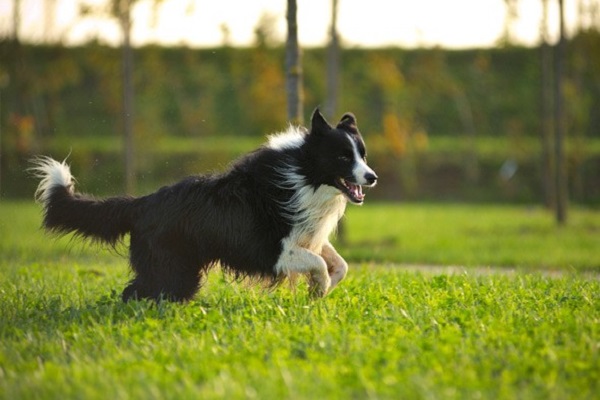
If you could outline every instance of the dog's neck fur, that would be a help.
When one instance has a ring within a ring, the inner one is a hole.
[[[300,167],[296,165],[286,165],[277,170],[281,186],[290,189],[293,193],[291,197],[286,203],[282,204],[283,212],[291,221],[292,229],[289,237],[290,241],[301,247],[311,250],[319,254],[324,244],[328,242],[329,235],[336,230],[339,219],[343,216],[347,202],[345,196],[332,186],[322,185],[316,188],[308,183],[305,176],[300,171]],[[301,148],[307,137],[307,131],[303,128],[290,126],[287,131],[271,136],[266,146],[277,150]]]
[[[346,198],[333,187],[323,185],[315,190],[310,186],[304,186],[298,191],[296,196],[298,215],[296,222],[292,228],[290,236],[300,247],[306,248],[319,254],[324,244],[328,242],[329,236],[336,230],[338,222],[344,213],[347,202]]]

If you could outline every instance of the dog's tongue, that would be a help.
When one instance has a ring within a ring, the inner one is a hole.
[[[365,196],[364,195],[362,192],[362,187],[359,185],[357,185],[349,183],[349,185],[348,186],[350,191],[353,196],[354,197],[359,200],[363,200]]]

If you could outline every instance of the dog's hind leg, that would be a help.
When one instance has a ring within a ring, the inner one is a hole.
[[[122,299],[125,301],[140,299],[149,299],[157,301],[164,300],[182,302],[191,300],[200,287],[200,276],[198,272],[193,275],[179,275],[175,277],[168,278],[163,281],[156,280],[143,275],[139,275],[132,279],[122,293]]]
[[[156,300],[181,301],[190,300],[198,290],[200,286],[200,265],[191,254],[180,247],[153,246],[135,240],[132,235],[130,255],[132,267],[135,277],[125,289],[122,296],[124,301],[145,298]]]
[[[348,265],[344,259],[340,256],[332,245],[328,242],[322,247],[321,255],[325,261],[327,265],[328,272],[331,279],[330,291],[346,276],[348,269]]]

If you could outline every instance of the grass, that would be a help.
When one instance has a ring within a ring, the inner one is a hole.
[[[349,259],[398,263],[422,263],[438,265],[479,266],[498,266],[529,270],[533,269],[582,270],[600,271],[600,255],[598,237],[600,233],[600,211],[573,207],[570,211],[568,224],[563,227],[557,227],[551,214],[541,207],[431,204],[384,204],[372,205],[367,203],[362,207],[348,207],[346,219],[348,227],[348,243],[344,252]]]
[[[600,281],[572,271],[552,279],[541,272],[479,275],[466,271],[460,274],[416,273],[371,263],[353,263],[348,278],[327,299],[309,301],[303,282],[294,291],[285,285],[271,292],[243,283],[233,282],[215,270],[195,300],[187,304],[120,303],[119,294],[128,277],[125,260],[111,252],[64,239],[48,240],[39,230],[39,210],[30,204],[0,202],[0,399],[105,398],[294,398],[402,398],[595,399],[600,391]],[[557,231],[540,211],[512,207],[420,206],[367,205],[351,209],[348,217],[349,239],[365,255],[370,246],[373,259],[384,259],[397,244],[398,256],[428,254],[441,247],[451,255],[453,245],[466,252],[470,247],[460,243],[469,231],[475,241],[492,232],[505,255],[524,229],[529,242],[540,236],[536,245],[517,246],[510,257],[518,260],[553,236],[582,235],[572,243],[585,240],[598,225],[598,215],[584,210],[574,210],[570,227]],[[472,265],[483,265],[475,248]],[[577,254],[566,265],[579,265]],[[556,242],[549,242],[545,251],[551,251]],[[590,267],[598,261],[588,254]]]
[[[201,137],[179,137],[170,135],[158,137],[145,144],[144,148],[149,153],[163,153],[172,154],[191,153],[197,157],[199,152],[214,153],[225,153],[236,155],[250,151],[264,142],[265,136],[230,136],[226,135]],[[538,137],[524,136],[507,140],[505,136],[479,136],[475,138],[474,149],[480,158],[501,158],[521,156],[530,156],[540,151]],[[122,144],[118,136],[77,136],[71,135],[67,137],[58,137],[48,144],[48,150],[59,155],[65,156],[70,153],[76,154],[94,149],[95,152],[107,152],[120,153]],[[473,150],[467,140],[461,135],[447,135],[428,137],[426,151],[434,153],[459,154]],[[567,143],[568,151],[583,151],[586,155],[591,156],[600,153],[600,140],[593,138],[586,138],[584,147],[578,142],[572,140]],[[373,141],[373,151],[385,152],[389,143]]]
[[[164,153],[171,154],[192,153],[198,157],[198,152],[213,153],[226,153],[236,156],[251,150],[263,143],[265,137],[243,136],[218,136],[196,137],[185,137],[165,136],[156,138],[145,144],[144,148],[150,153]],[[69,154],[94,149],[95,152],[118,153],[122,152],[122,143],[118,136],[71,136],[63,138],[58,138],[49,144],[49,150],[58,154]]]
[[[598,248],[598,236],[600,232],[600,211],[574,207],[569,211],[569,223],[563,227],[556,227],[550,212],[538,207],[445,204],[373,204],[368,202],[362,207],[348,206],[345,221],[347,232],[347,243],[338,245],[346,258],[354,262],[373,262],[383,264],[412,264],[449,265],[471,267],[505,267],[526,270],[588,271],[600,273],[600,252]],[[113,253],[95,247],[85,246],[68,238],[57,239],[45,237],[39,229],[41,218],[39,207],[32,202],[11,202],[1,201],[0,206],[0,254],[5,258],[30,261],[68,259],[72,256],[111,261],[116,257]]]

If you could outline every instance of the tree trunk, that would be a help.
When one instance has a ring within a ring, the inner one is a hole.
[[[332,14],[330,30],[330,40],[327,55],[327,69],[326,73],[327,81],[327,89],[325,110],[325,114],[328,119],[334,120],[338,111],[337,108],[339,88],[339,39],[337,29],[337,10],[338,0],[332,0]]]
[[[286,48],[286,75],[287,79],[286,83],[287,89],[287,111],[289,121],[296,124],[302,124],[303,120],[302,89],[302,77],[301,54],[298,43],[297,26],[297,5],[296,0],[287,0],[287,18],[288,32]]]
[[[555,183],[556,197],[555,214],[556,222],[560,225],[564,225],[567,220],[568,193],[566,166],[564,149],[565,125],[563,102],[563,92],[564,58],[566,55],[565,48],[564,9],[564,0],[559,0],[560,26],[560,37],[555,49],[555,131]]]
[[[133,57],[130,39],[131,29],[131,21],[130,10],[131,4],[130,0],[121,0],[120,6],[120,14],[123,36],[122,55],[123,81],[123,113],[124,135],[124,157],[125,179],[125,192],[128,194],[133,194],[135,190],[134,144],[133,119],[133,100],[134,96],[133,79]]]
[[[18,41],[19,39],[20,23],[20,5],[21,1],[19,0],[14,0],[13,7],[13,13],[12,17],[13,21],[12,32],[12,37],[14,41]]]
[[[542,167],[542,188],[544,205],[549,209],[555,209],[555,193],[556,195],[553,167],[553,148],[552,141],[553,131],[552,110],[553,106],[552,69],[552,52],[551,47],[548,42],[548,27],[547,22],[548,0],[542,0],[543,6],[543,15],[541,27],[541,47],[540,51],[541,61],[541,130],[540,134],[542,149],[541,159]]]
[[[332,0],[332,12],[330,30],[330,38],[327,54],[327,61],[326,80],[327,88],[325,110],[325,116],[331,121],[335,121],[338,106],[339,88],[339,38],[337,30],[337,20],[338,0]],[[338,224],[337,237],[338,241],[344,246],[347,242],[347,229],[343,219],[341,219]]]

